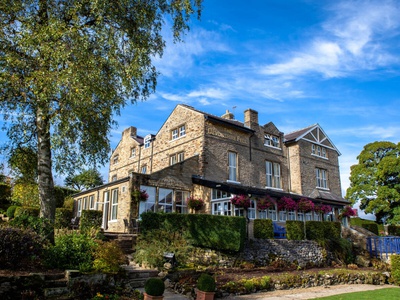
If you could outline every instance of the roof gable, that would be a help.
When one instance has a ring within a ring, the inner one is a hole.
[[[336,151],[340,155],[341,155],[340,151],[336,147],[326,134],[319,124],[315,124],[308,127],[289,133],[284,136],[285,140],[285,143],[290,143],[297,142],[300,140],[305,140],[309,142],[329,148]]]

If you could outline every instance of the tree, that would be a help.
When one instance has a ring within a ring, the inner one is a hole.
[[[25,147],[15,148],[8,159],[8,163],[11,169],[11,173],[14,177],[16,182],[20,182],[35,183],[37,180],[38,169],[37,162],[37,153],[31,148]]]
[[[67,173],[81,165],[95,165],[106,161],[109,151],[108,133],[115,124],[113,118],[127,103],[146,99],[155,89],[158,72],[151,61],[156,55],[161,56],[165,45],[161,33],[164,25],[172,21],[172,30],[176,41],[180,41],[182,34],[187,30],[191,15],[196,11],[199,17],[202,0],[78,0],[20,0],[12,1],[0,0],[0,104],[9,141],[6,151],[21,147],[29,147],[37,151],[38,175],[38,185],[40,201],[40,216],[54,221],[55,211],[53,172]]]
[[[103,185],[103,179],[98,171],[94,169],[88,169],[90,170],[85,170],[79,174],[77,175],[70,175],[65,178],[64,182],[66,186],[81,191],[85,189],[89,189],[99,185]]]
[[[388,223],[396,222],[400,217],[400,143],[397,145],[390,142],[375,142],[366,145],[358,157],[358,164],[351,167],[350,186],[346,193],[346,198],[350,200],[353,204],[360,200],[360,207],[367,213],[374,213],[378,222],[386,221]]]

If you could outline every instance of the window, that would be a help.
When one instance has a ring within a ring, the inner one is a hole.
[[[312,155],[315,155],[320,157],[327,158],[327,155],[326,148],[318,145],[312,144]]]
[[[85,210],[87,209],[87,197],[85,197],[84,196],[83,201],[82,209]]]
[[[151,143],[151,136],[146,136],[144,140],[144,148],[146,149],[150,147]]]
[[[180,127],[175,128],[171,130],[171,139],[173,140],[177,139],[186,135],[186,130],[185,125],[181,125]]]
[[[317,187],[321,188],[328,189],[327,180],[327,171],[323,169],[316,168],[316,183]]]
[[[173,190],[160,188],[159,191],[159,197],[158,206],[160,211],[167,213],[171,213],[173,209]]]
[[[118,154],[114,156],[113,159],[113,164],[117,164],[119,159],[119,155]]]
[[[141,184],[140,189],[141,190],[145,190],[149,197],[148,198],[146,201],[140,201],[139,208],[139,216],[144,212],[155,212],[156,193],[156,189],[155,187],[147,186],[142,186]]]
[[[280,148],[280,141],[279,137],[274,135],[268,134],[266,134],[264,138],[264,145],[267,146],[278,148]]]
[[[111,181],[116,181],[117,179],[117,175],[113,175]]]
[[[266,161],[266,185],[267,187],[278,188],[280,189],[281,187],[280,164],[275,162]]]
[[[215,189],[213,189],[212,192],[212,200],[219,199],[227,198],[231,198],[231,194],[227,192]]]
[[[94,195],[90,195],[92,196],[89,196],[89,208],[90,210],[94,210]]]
[[[181,153],[174,154],[170,156],[170,165],[177,164],[175,163],[180,162],[184,160],[184,152],[179,152]]]
[[[186,200],[189,196],[189,192],[181,191],[176,191],[175,194],[175,206],[176,204],[175,211],[178,213],[187,213],[187,209]]]
[[[142,166],[141,171],[142,174],[146,174],[147,170],[147,166],[145,165],[146,166]]]
[[[81,216],[82,208],[82,200],[80,197],[77,201],[77,217],[80,217]]]
[[[137,148],[133,147],[131,149],[131,156],[133,159],[136,155],[136,149]]]
[[[232,181],[237,181],[237,153],[232,152],[228,152],[228,158],[229,176],[229,180]]]
[[[232,205],[230,201],[230,200],[228,201],[222,201],[214,202],[212,208],[212,214],[215,215],[224,215],[231,216],[232,214]]]
[[[110,220],[117,220],[118,206],[118,189],[113,189],[111,192],[111,211]]]

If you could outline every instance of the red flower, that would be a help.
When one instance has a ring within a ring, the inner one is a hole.
[[[292,198],[288,197],[282,197],[278,202],[278,209],[281,210],[286,210],[290,211],[297,210],[298,206],[297,204]]]
[[[192,209],[197,210],[201,210],[204,205],[204,201],[202,199],[193,197],[189,197],[188,199],[187,197],[187,206]]]
[[[249,208],[251,204],[251,202],[250,197],[249,197],[245,195],[235,195],[235,196],[231,198],[231,203],[238,207],[247,208]]]
[[[306,198],[301,198],[299,202],[298,203],[298,210],[305,213],[310,212],[314,210],[314,203],[310,200]]]
[[[266,210],[272,206],[274,206],[274,200],[268,195],[265,196],[265,197],[257,199],[257,206],[258,210]]]

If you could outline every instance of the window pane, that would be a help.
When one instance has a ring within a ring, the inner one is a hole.
[[[266,185],[267,187],[271,187],[273,186],[272,181],[273,181],[272,176],[272,163],[267,161],[266,164]]]
[[[229,164],[229,180],[233,181],[237,181],[237,154],[232,152],[229,152],[228,156]]]

